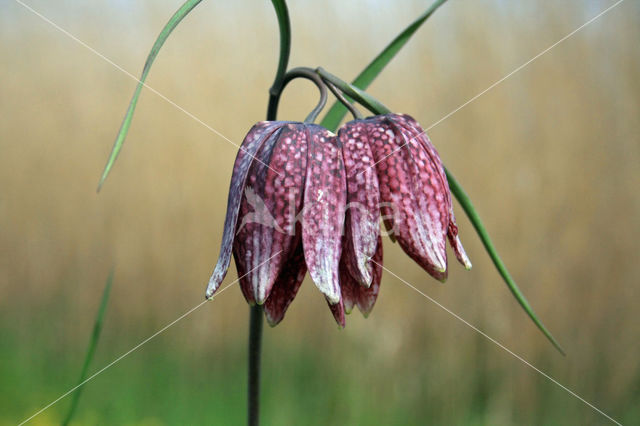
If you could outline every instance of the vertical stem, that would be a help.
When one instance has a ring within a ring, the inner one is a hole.
[[[259,426],[260,377],[263,318],[262,307],[256,304],[250,307],[248,362],[248,426]],[[271,121],[276,120],[278,105],[284,78],[287,69],[291,44],[291,28],[286,0],[271,0],[278,19],[280,38],[280,51],[278,67],[273,84],[269,91],[269,98],[266,120]]]
[[[261,351],[262,340],[263,318],[262,307],[256,304],[250,307],[249,340],[249,350],[248,381],[248,426],[255,426],[259,425],[259,410],[260,388],[260,373]]]

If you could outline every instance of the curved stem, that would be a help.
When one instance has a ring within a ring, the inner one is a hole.
[[[287,5],[285,0],[271,0],[277,16],[280,36],[280,52],[278,66],[274,82],[269,90],[269,99],[267,113],[267,120],[272,121],[276,120],[279,97],[282,89],[282,83],[288,64],[291,46],[291,27]]]
[[[250,307],[249,347],[248,370],[248,426],[257,426],[259,422],[260,379],[261,350],[262,340],[263,318],[262,307],[256,304]]]
[[[327,80],[323,80],[324,82],[339,102],[343,104],[349,111],[353,115],[354,119],[363,119],[363,116],[357,108],[345,98],[341,91],[337,88],[334,84]]]
[[[280,92],[275,100],[275,105],[276,111],[278,104],[280,95],[287,85],[288,83],[297,78],[304,78],[313,82],[317,87],[320,92],[320,100],[314,109],[309,113],[304,122],[307,123],[313,123],[326,104],[327,100],[327,93],[326,86],[321,78],[313,69],[305,67],[297,67],[287,72],[284,77],[281,87]]]
[[[320,67],[318,67],[315,72],[321,77],[323,81],[328,82],[339,88],[342,92],[350,97],[367,109],[375,114],[386,114],[391,112],[387,107],[367,93],[348,83]]]

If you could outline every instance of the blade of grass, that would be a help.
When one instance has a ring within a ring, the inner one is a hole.
[[[121,149],[129,129],[136,106],[142,89],[151,67],[162,46],[171,33],[187,14],[197,6],[203,0],[188,0],[176,11],[164,27],[157,38],[145,62],[141,76],[132,98],[126,112],[109,157],[106,164],[98,185],[97,191],[99,191],[104,183]]]
[[[469,197],[450,171],[444,168],[451,191],[459,202],[479,236],[493,263],[515,298],[531,319],[542,332],[561,354],[566,355],[563,349],[539,319],[520,290],[500,257],[487,232],[480,218]]]
[[[462,187],[453,176],[445,167],[447,177],[450,189],[462,207],[475,229],[486,250],[502,278],[517,301],[534,323],[560,353],[566,355],[563,349],[539,319],[518,287],[496,250],[477,212],[470,199]],[[319,67],[316,72],[323,78],[328,80],[339,88],[347,95],[355,100],[374,114],[388,114],[390,110],[370,95],[354,86],[347,83]]]
[[[291,43],[291,29],[289,15],[287,5],[285,0],[271,0],[276,13],[278,21],[280,38],[280,49],[278,66],[273,84],[269,90],[269,98],[267,114],[267,120],[275,120],[279,98],[282,87],[284,76],[286,72],[290,55]]]
[[[384,48],[364,69],[353,81],[351,84],[360,89],[366,89],[409,40],[412,36],[421,26],[446,0],[437,0],[422,14],[407,27]],[[340,102],[335,102],[325,116],[320,125],[334,132],[348,111]]]
[[[78,383],[83,383],[86,378],[90,364],[93,358],[101,332],[107,305],[113,281],[114,271],[112,268],[105,283],[100,305],[95,320],[93,330]],[[62,425],[67,426],[74,416],[78,406],[79,400],[83,387],[79,387],[74,394],[68,413]]]

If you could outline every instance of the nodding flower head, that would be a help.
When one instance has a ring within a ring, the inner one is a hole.
[[[349,197],[365,192],[379,194],[380,209],[391,238],[397,241],[405,252],[436,279],[443,281],[447,279],[447,264],[446,243],[447,237],[457,258],[468,270],[472,266],[460,242],[453,212],[450,190],[440,157],[424,131],[414,119],[405,114],[387,114],[346,123],[340,131],[339,138],[345,147],[345,152],[359,153],[350,158],[346,154],[349,186]],[[359,192],[355,186],[364,181],[368,182]]]
[[[206,297],[212,298],[226,274],[233,251],[243,294],[249,303],[263,305],[268,322],[272,325],[279,323],[296,294],[307,271],[318,288],[324,295],[338,324],[345,326],[345,315],[356,305],[367,316],[377,299],[382,272],[382,245],[379,221],[381,212],[390,237],[399,243],[403,250],[435,278],[444,281],[447,275],[447,259],[445,243],[448,238],[459,261],[467,268],[471,266],[457,235],[449,188],[439,156],[424,132],[412,118],[406,115],[388,114],[345,123],[336,136],[319,125],[294,122],[260,122],[253,127],[245,138],[234,164],[220,255],[206,291]]]

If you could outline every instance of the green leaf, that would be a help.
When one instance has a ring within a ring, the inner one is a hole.
[[[94,355],[100,335],[113,281],[114,272],[113,268],[109,274],[103,292],[100,306],[95,319],[93,331],[88,347],[81,373],[78,383],[81,384],[85,381],[89,367]],[[69,424],[75,414],[83,387],[81,386],[76,389],[67,416],[62,424],[65,426]]]
[[[177,10],[164,27],[155,42],[147,58],[139,81],[129,105],[118,133],[113,147],[99,182],[97,190],[99,191],[104,183],[121,149],[129,129],[136,106],[142,89],[151,67],[162,46],[171,33],[187,14],[197,6],[203,0],[188,0]]]
[[[490,238],[480,218],[469,197],[451,173],[445,167],[445,170],[451,191],[459,202],[473,225],[495,266],[515,298],[535,324],[556,348],[560,353],[565,354],[563,349],[539,319],[518,287],[501,259]]]
[[[269,91],[270,94],[267,113],[267,120],[275,120],[279,98],[282,87],[284,76],[286,72],[290,55],[291,43],[291,30],[288,9],[285,0],[272,0],[273,5],[278,19],[280,38],[280,50],[278,66],[273,84]]]
[[[539,319],[518,287],[497,252],[482,222],[469,197],[461,186],[449,171],[445,168],[450,189],[456,198],[460,203],[479,236],[495,266],[517,301],[540,330],[561,354],[566,355],[563,349]],[[384,105],[370,95],[322,69],[318,67],[317,72],[321,77],[331,82],[374,114],[386,114],[390,112]]]
[[[353,80],[352,85],[360,89],[366,89],[409,40],[411,37],[430,16],[434,13],[437,8],[443,4],[447,0],[437,0],[422,14],[386,46],[360,74]],[[325,116],[320,125],[334,132],[347,112],[347,110],[340,102],[335,102]]]

